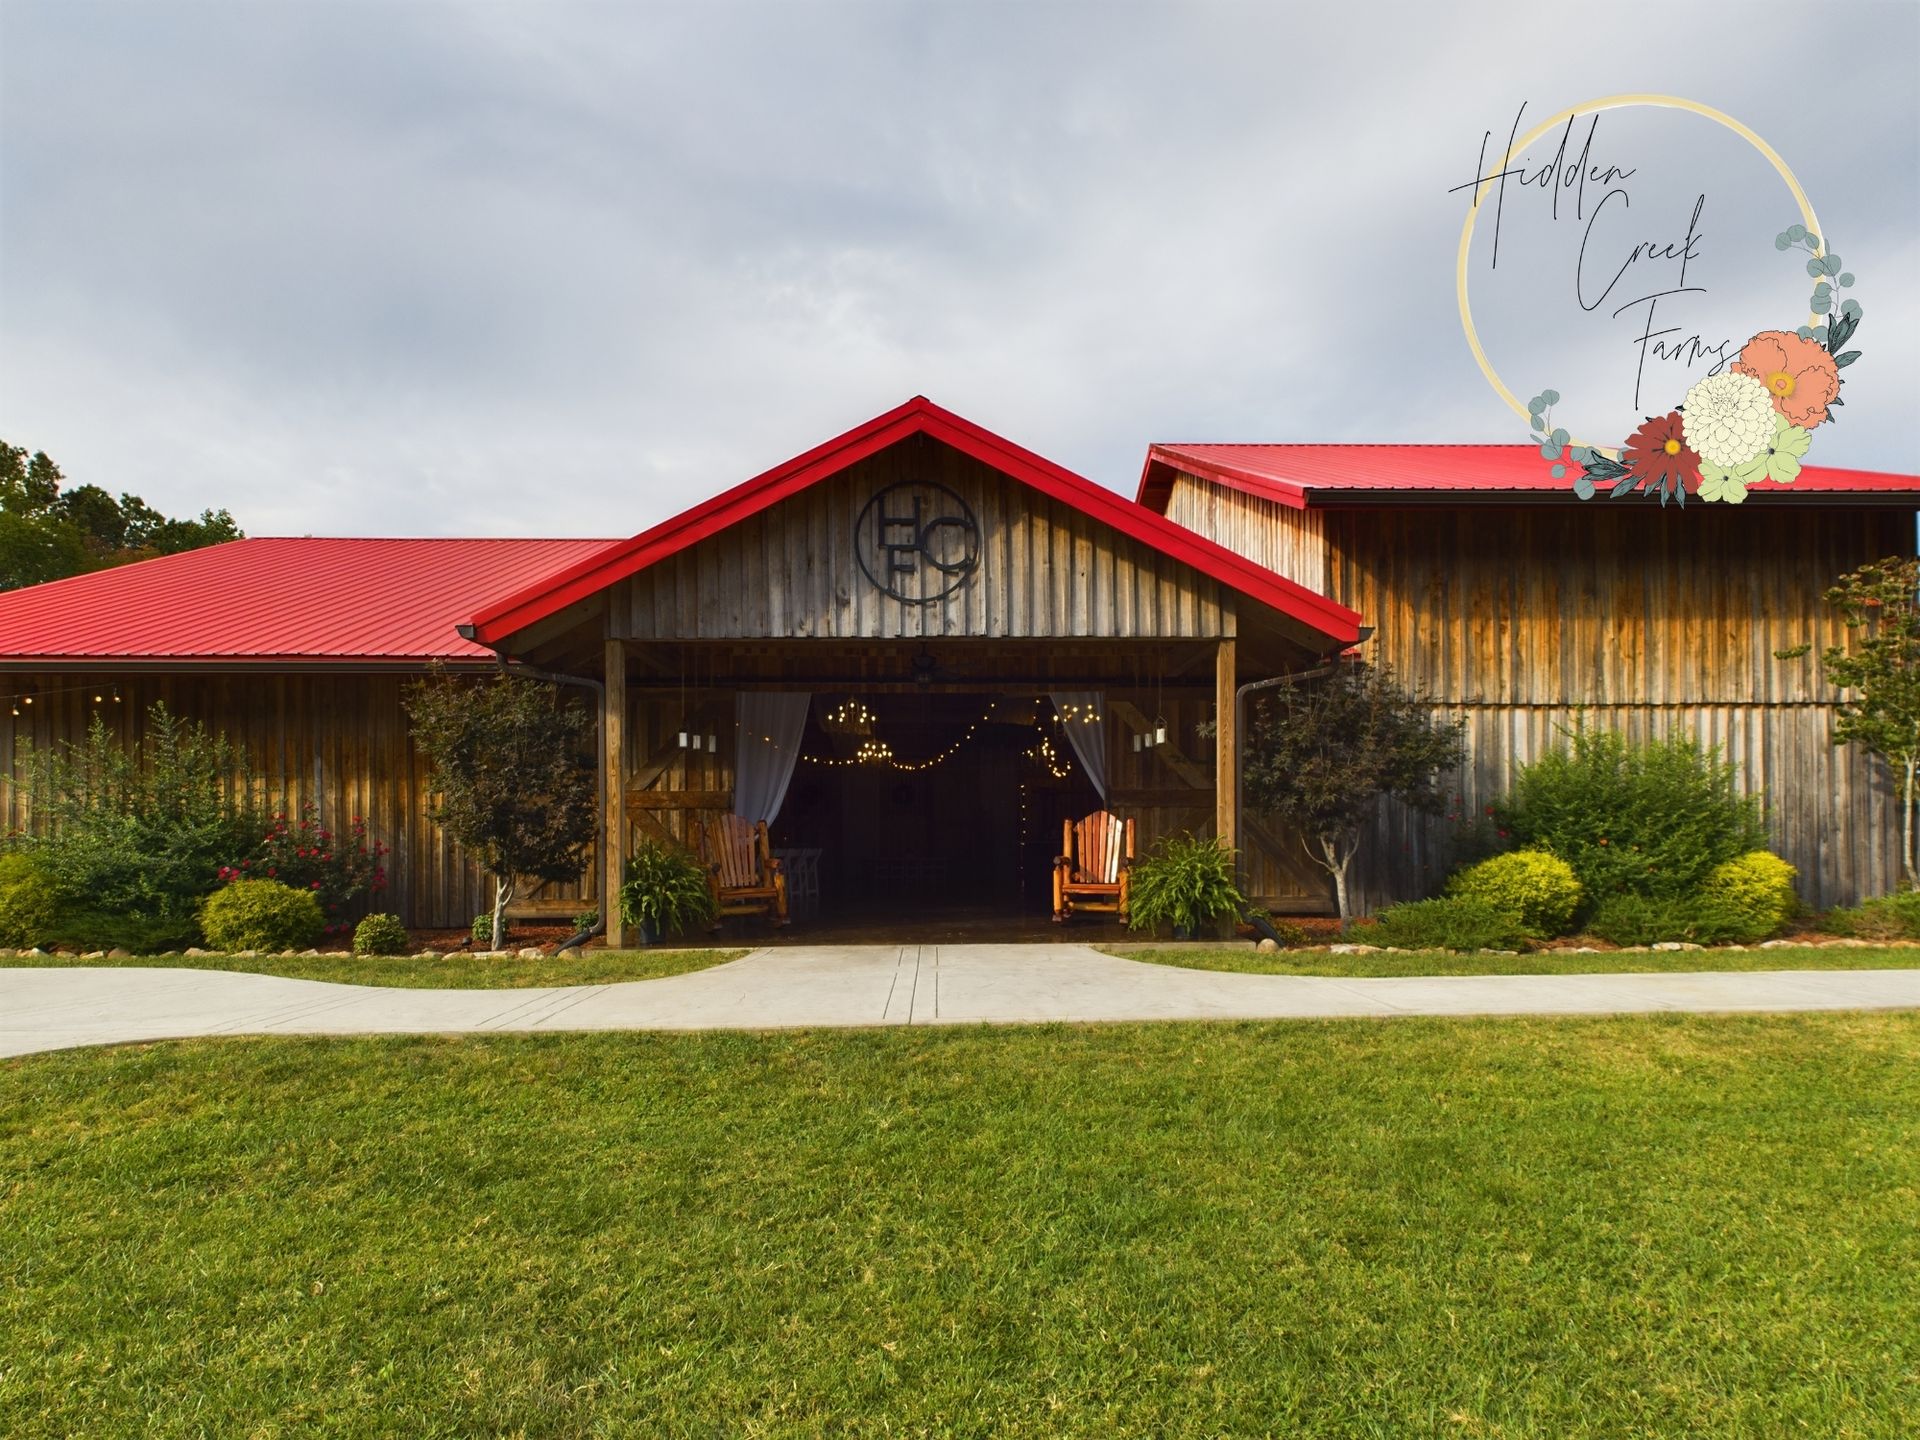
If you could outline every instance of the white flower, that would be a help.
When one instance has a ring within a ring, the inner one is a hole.
[[[1701,380],[1689,391],[1682,407],[1684,432],[1688,446],[1709,463],[1730,468],[1746,464],[1764,451],[1774,437],[1774,414],[1771,395],[1763,381],[1738,372],[1730,371]]]

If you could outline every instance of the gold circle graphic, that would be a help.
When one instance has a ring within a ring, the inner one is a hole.
[[[1679,109],[1710,119],[1746,140],[1772,165],[1791,191],[1806,229],[1822,241],[1816,253],[1825,255],[1827,238],[1800,183],[1780,155],[1752,129],[1723,112],[1682,97],[1653,94],[1621,94],[1586,102],[1564,109],[1512,142],[1501,164],[1476,189],[1463,228],[1458,251],[1456,279],[1459,310],[1463,328],[1476,362],[1490,385],[1517,415],[1531,422],[1530,413],[1505,384],[1489,360],[1477,334],[1471,312],[1468,283],[1469,252],[1479,205],[1497,182],[1497,177],[1535,142],[1580,114],[1636,106]],[[1619,446],[1588,446],[1592,449],[1618,452]],[[1817,323],[1819,317],[1810,315],[1810,323]],[[1570,444],[1585,444],[1576,438]]]

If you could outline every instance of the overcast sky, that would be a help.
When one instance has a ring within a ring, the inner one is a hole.
[[[225,505],[251,534],[629,534],[919,392],[1099,481],[1130,492],[1152,440],[1511,441],[1525,436],[1473,365],[1456,314],[1452,261],[1482,132],[1553,111],[1618,90],[1677,93],[1730,112],[1771,141],[1804,184],[1867,309],[1841,423],[1819,432],[1811,462],[1920,471],[1920,4],[1396,5],[643,5],[0,0],[0,438],[50,452],[72,479],[139,493],[172,513]],[[1632,217],[1655,239],[1686,229],[1673,196],[1712,185],[1714,289],[1748,330],[1798,323],[1808,281],[1770,239],[1796,216],[1784,188],[1750,152],[1642,112],[1600,132],[1642,169]],[[1521,397],[1550,383],[1614,414],[1620,335],[1562,334],[1568,255],[1526,248],[1518,195],[1498,276],[1484,272],[1488,350]],[[1676,380],[1640,408],[1668,408],[1685,390]]]

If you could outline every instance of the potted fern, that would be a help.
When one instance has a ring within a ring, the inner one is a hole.
[[[1189,939],[1244,910],[1246,903],[1234,880],[1234,852],[1219,845],[1214,839],[1186,834],[1164,836],[1146,857],[1132,865],[1129,928],[1148,931],[1163,923],[1171,925],[1175,939]]]
[[[716,904],[705,872],[695,858],[682,849],[645,840],[629,858],[619,899],[625,921],[638,928],[642,945],[650,945],[667,936],[712,923],[717,919]]]

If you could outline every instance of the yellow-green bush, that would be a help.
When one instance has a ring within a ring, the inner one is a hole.
[[[1480,900],[1512,917],[1529,930],[1548,938],[1566,932],[1581,902],[1584,892],[1570,864],[1543,850],[1525,849],[1498,855],[1455,874],[1446,888],[1452,897]]]
[[[201,912],[201,925],[209,946],[220,951],[283,951],[311,947],[323,932],[325,921],[320,901],[311,890],[298,890],[274,880],[246,880],[232,883],[207,898]]]
[[[12,947],[33,947],[48,939],[56,917],[57,897],[52,883],[29,856],[17,852],[0,855],[0,944]]]
[[[352,945],[353,953],[363,956],[387,956],[405,954],[409,943],[408,933],[399,918],[393,914],[376,912],[363,918],[355,929]]]
[[[1755,850],[1719,864],[1710,872],[1701,890],[1702,898],[1749,919],[1753,930],[1762,938],[1778,934],[1797,911],[1799,902],[1794,886],[1798,871],[1789,863],[1765,850]]]

